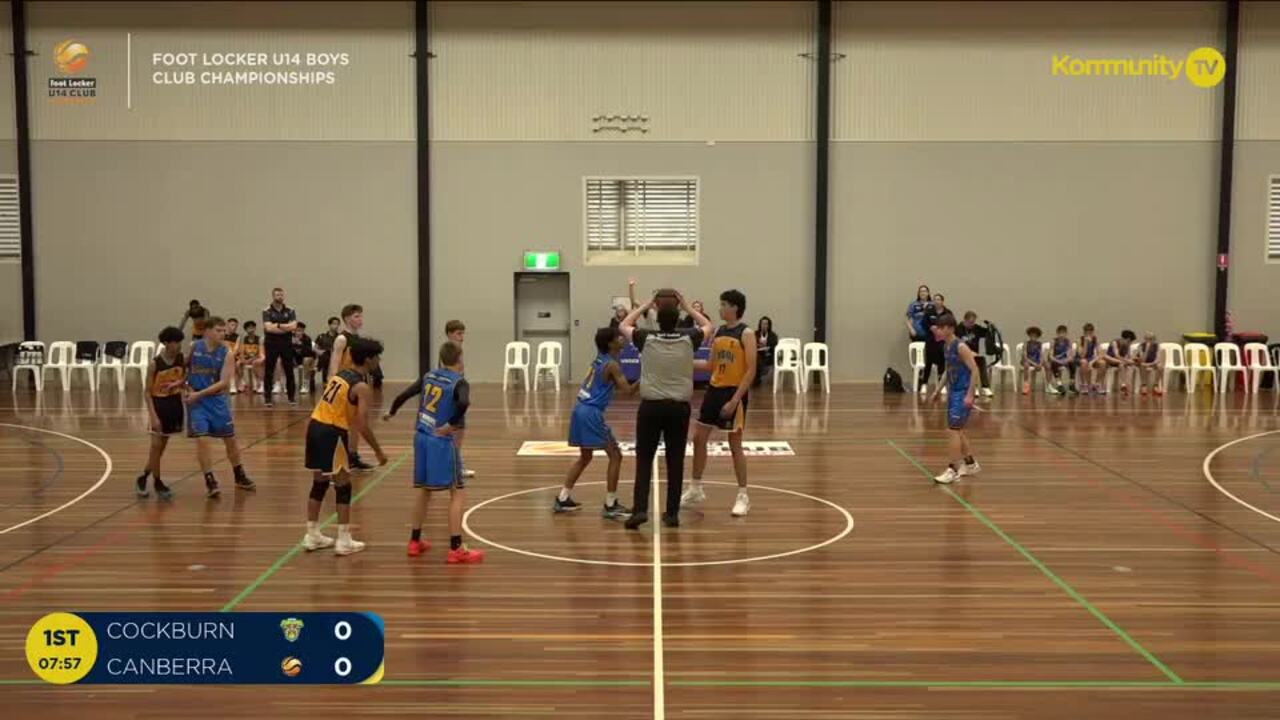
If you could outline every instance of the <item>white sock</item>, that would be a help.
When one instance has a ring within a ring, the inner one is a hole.
[[[350,530],[349,525],[341,525],[341,523],[338,527],[338,539],[341,541],[350,541],[351,539]]]
[[[617,503],[618,499],[616,493],[609,492],[606,494],[605,507],[611,507]]]
[[[567,488],[561,488],[560,492],[558,497],[559,501],[563,502],[569,499],[571,491]]]
[[[318,534],[318,523],[315,521],[307,521],[307,535],[314,536]]]
[[[748,493],[746,488],[739,488],[738,493],[738,497],[747,497]]]

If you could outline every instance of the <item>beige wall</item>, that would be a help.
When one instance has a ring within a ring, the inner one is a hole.
[[[10,20],[11,7],[9,2],[0,2],[0,174],[17,174],[16,143],[14,139],[16,135],[13,95],[13,79],[12,36]],[[21,267],[19,259],[9,260],[0,260],[0,342],[22,340],[23,330],[22,316]]]

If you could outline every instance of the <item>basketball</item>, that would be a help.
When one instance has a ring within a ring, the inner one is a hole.
[[[295,657],[290,656],[285,658],[281,664],[281,668],[284,674],[289,677],[295,677],[300,674],[302,667],[302,662]]]
[[[674,289],[666,288],[656,291],[654,298],[654,304],[657,309],[669,308],[676,309],[680,306],[677,292]]]

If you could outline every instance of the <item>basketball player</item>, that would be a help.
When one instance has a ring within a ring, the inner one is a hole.
[[[372,389],[368,383],[368,373],[378,366],[383,347],[378,341],[355,337],[347,347],[353,366],[331,376],[315,406],[308,425],[306,440],[306,468],[313,471],[313,483],[307,507],[306,533],[302,543],[307,552],[334,546],[335,555],[348,555],[362,551],[366,544],[352,538],[350,531],[350,510],[352,491],[348,466],[347,444],[352,430],[362,435],[376,454],[379,465],[385,465],[387,461],[369,422],[369,409],[374,401]],[[318,527],[320,509],[331,481],[334,486],[338,528],[337,540],[321,534]]]
[[[465,339],[466,327],[462,321],[454,319],[447,322],[445,329],[448,340],[462,347]],[[461,451],[465,438],[465,416],[463,416],[456,427],[454,438],[459,451],[459,457],[461,457]],[[464,478],[471,478],[475,476],[474,470],[466,468],[464,462],[462,472]]]
[[[570,424],[568,445],[579,448],[579,457],[570,467],[563,487],[553,505],[553,513],[563,513],[577,511],[582,507],[571,498],[572,489],[593,458],[595,450],[604,450],[609,459],[606,480],[606,495],[602,515],[608,520],[629,517],[630,511],[620,504],[616,496],[622,461],[622,453],[605,418],[605,412],[613,397],[615,390],[630,393],[638,389],[638,385],[631,385],[622,372],[618,359],[625,341],[620,331],[611,327],[598,329],[595,335],[595,343],[598,353],[578,393]]]
[[[735,288],[720,294],[720,316],[724,323],[715,333],[709,362],[696,363],[700,369],[707,369],[706,364],[711,364],[712,376],[701,406],[693,441],[693,479],[681,500],[682,507],[705,501],[702,479],[707,463],[707,442],[712,431],[717,428],[727,432],[738,488],[737,496],[731,512],[734,517],[742,517],[748,514],[750,507],[747,485],[746,459],[742,444],[749,389],[755,377],[757,358],[755,332],[741,320],[746,306],[746,297]]]
[[[149,476],[154,477],[154,484],[157,495],[161,500],[172,500],[172,491],[161,479],[161,460],[167,446],[169,437],[182,432],[185,414],[181,394],[185,383],[186,369],[181,351],[184,335],[177,327],[168,326],[161,331],[158,338],[162,346],[161,352],[150,361],[147,382],[150,417],[151,447],[148,461],[143,473],[136,479],[136,494],[144,499],[149,496],[147,481]]]
[[[203,338],[192,343],[187,375],[187,384],[191,391],[183,397],[188,407],[188,435],[197,440],[197,454],[201,470],[204,475],[207,498],[215,498],[221,493],[212,469],[212,438],[221,438],[224,443],[228,460],[232,464],[236,489],[252,491],[257,487],[246,474],[242,465],[227,391],[234,379],[234,359],[223,342],[226,325],[221,317],[208,318]]]
[[[970,443],[964,430],[974,404],[978,368],[973,351],[956,336],[956,321],[954,315],[947,313],[936,319],[932,331],[937,341],[943,344],[946,361],[946,371],[947,381],[933,391],[929,400],[936,399],[943,385],[949,387],[948,401],[949,453],[951,461],[947,469],[934,480],[941,484],[950,484],[966,476],[977,475],[981,469],[974,457]]]
[[[407,550],[409,556],[416,557],[428,551],[431,545],[422,539],[422,528],[432,492],[450,491],[449,521],[450,549],[446,557],[447,564],[476,564],[484,561],[485,551],[468,549],[462,542],[462,517],[465,500],[465,483],[454,435],[469,406],[469,386],[463,375],[462,347],[449,340],[439,350],[439,366],[396,397],[384,420],[389,420],[405,402],[416,396],[421,396],[414,445],[415,464],[414,485],[419,491],[411,517],[411,534]]]
[[[361,305],[352,303],[343,307],[341,313],[344,329],[334,340],[328,373],[330,377],[345,369],[352,369],[354,365],[349,350],[350,343],[358,337],[363,325],[363,309]],[[358,455],[359,435],[350,438],[349,455],[349,466],[351,470],[364,471],[372,470],[374,466],[363,461]]]

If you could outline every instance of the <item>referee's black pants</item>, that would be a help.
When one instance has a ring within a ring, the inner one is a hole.
[[[297,395],[296,380],[294,370],[294,354],[292,346],[288,340],[289,336],[281,336],[287,338],[285,343],[265,342],[264,393],[266,402],[272,402],[274,385],[274,374],[277,362],[282,362],[289,402],[295,402]]]
[[[674,517],[678,516],[682,491],[685,455],[691,411],[689,402],[669,400],[643,400],[640,404],[637,416],[637,458],[632,513],[648,513],[654,461],[660,440],[665,442],[667,480],[666,515]]]

